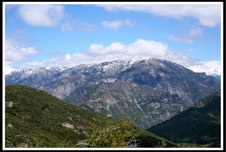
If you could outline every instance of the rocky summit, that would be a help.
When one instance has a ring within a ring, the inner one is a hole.
[[[46,91],[51,94],[67,102],[81,106],[81,107],[105,114],[110,117],[119,118],[124,115],[137,118],[136,125],[145,129],[169,119],[182,111],[192,106],[198,101],[216,91],[220,88],[220,80],[218,77],[206,75],[205,73],[196,73],[180,65],[169,61],[150,58],[146,60],[132,61],[120,61],[120,60],[90,65],[81,65],[70,68],[49,68],[25,69],[20,71],[16,71],[6,76],[6,84],[18,84],[27,86]]]

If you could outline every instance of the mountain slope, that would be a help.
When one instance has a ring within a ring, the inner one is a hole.
[[[32,87],[38,89],[46,91],[53,95],[62,99],[69,96],[73,92],[77,90],[78,88],[85,87],[97,84],[101,82],[116,82],[133,83],[141,85],[146,84],[154,88],[158,91],[163,91],[167,92],[171,94],[176,94],[180,97],[184,99],[188,102],[195,102],[204,97],[214,92],[219,89],[220,83],[219,79],[212,76],[208,76],[203,73],[196,73],[186,68],[175,63],[170,62],[165,60],[154,59],[150,59],[146,60],[142,60],[134,62],[130,61],[122,61],[118,60],[114,61],[91,65],[79,65],[72,68],[63,68],[65,69],[54,68],[46,69],[48,68],[29,69],[25,69],[20,71],[16,71],[6,76],[6,84],[18,84]]]
[[[193,104],[197,101],[210,94],[218,90],[220,85],[219,81],[214,77],[208,76],[204,73],[196,73],[178,64],[169,61],[156,59],[149,59],[147,60],[142,60],[133,65],[120,73],[117,81],[124,82],[134,83],[144,85],[142,84],[146,84],[159,91],[166,92],[172,95],[176,94],[182,99],[186,101],[191,104]]]
[[[104,116],[100,114],[88,111],[76,106],[71,105],[64,102],[55,97],[54,97],[43,91],[38,90],[23,86],[15,85],[6,86],[5,95],[5,108],[5,141],[6,147],[74,147],[78,146],[78,143],[88,138],[93,134],[93,130],[97,130],[103,126],[110,122],[117,127],[118,122],[110,118]],[[137,135],[136,137],[140,142],[138,146],[151,147],[176,147],[177,145],[153,134],[135,127],[131,126],[126,128],[127,132],[133,133]]]
[[[127,83],[118,82],[110,83],[103,82],[96,85],[90,86],[85,88],[81,88],[77,90],[72,95],[64,100],[69,102],[73,101],[72,103],[80,106],[90,110],[100,112],[108,116],[115,118],[119,118],[126,113],[128,116],[132,117],[138,114],[138,119],[135,124],[143,128],[147,128],[170,118],[183,110],[184,107],[188,107],[187,102],[181,100],[178,96],[174,95],[167,94],[166,92],[156,92],[153,88],[148,85],[142,85]]]
[[[205,145],[211,147],[220,147],[220,92],[218,92],[214,94],[203,99],[204,100],[198,101],[203,104],[199,104],[195,107],[189,108],[189,109],[180,113],[171,119],[150,128],[148,130],[161,136],[173,141],[177,143],[195,143],[201,145]]]
[[[60,68],[46,68],[28,69],[24,69],[20,71],[15,71],[8,75],[6,75],[6,84],[17,84],[27,86],[41,90],[47,91],[54,96],[62,99],[68,96],[72,92],[81,87],[89,86],[95,84],[97,84],[102,81],[114,81],[117,77],[120,71],[130,66],[131,61],[114,61],[110,62],[106,62],[98,64],[90,65],[80,65],[70,68],[58,69]]]
[[[149,60],[131,61],[114,61],[91,65],[82,65],[67,69],[42,69],[18,71],[6,76],[6,84],[18,84],[32,87],[37,89],[44,90],[57,97],[62,99],[67,102],[81,106],[116,118],[120,115],[124,114],[126,109],[128,110],[129,116],[133,117],[138,112],[143,114],[136,125],[145,129],[162,122],[172,117],[182,111],[192,106],[200,99],[216,91],[220,88],[220,80],[212,76],[208,76],[203,73],[196,73],[179,65],[168,61],[156,59],[147,59]]]
[[[216,91],[219,87],[219,81],[213,77],[199,73],[195,73],[177,64],[168,61],[155,59],[144,60],[135,62],[119,73],[117,79],[113,82],[102,82],[88,86],[79,88],[63,99],[66,101],[80,106],[89,109],[100,112],[115,118],[123,114],[126,108],[129,117],[141,112],[140,118],[136,123],[136,125],[145,129],[169,119],[184,110],[194,105],[199,99]]]

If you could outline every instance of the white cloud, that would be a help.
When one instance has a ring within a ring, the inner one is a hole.
[[[4,71],[5,74],[9,74],[16,69],[13,68],[13,66],[12,68],[10,64],[12,63],[8,62],[5,62],[5,66]]]
[[[163,16],[177,19],[181,19],[185,17],[193,17],[197,19],[202,25],[210,27],[213,27],[220,23],[221,17],[221,5],[219,4],[144,4],[146,5],[140,4],[135,5],[119,4],[117,5],[113,4],[109,4],[103,5],[97,5],[104,8],[108,11],[117,11],[119,10],[126,11],[143,12],[153,14],[159,16]]]
[[[34,26],[48,26],[46,27],[55,26],[57,25],[61,22],[65,15],[64,12],[64,7],[60,5],[39,5],[29,5],[25,4],[19,6],[18,12],[21,18],[27,23]]]
[[[23,5],[19,5],[18,9],[18,13],[21,18],[28,24],[34,26],[55,27],[53,26],[58,27],[64,32],[69,32],[75,30],[80,30],[90,32],[95,30],[95,26],[92,24],[82,22],[78,23],[73,23],[73,21],[70,16],[71,15],[66,14],[65,11],[64,7],[61,5],[42,4],[38,5],[40,4],[29,5],[25,4]]]
[[[160,42],[146,40],[142,39],[138,39],[137,41],[133,43],[128,45],[127,48],[128,54],[133,55],[152,56],[155,57],[164,57],[169,51],[169,50],[168,46]]]
[[[89,48],[89,54],[96,56],[105,55],[121,54],[126,53],[126,51],[125,53],[126,49],[124,45],[118,42],[113,42],[115,43],[111,43],[108,47],[107,45],[106,47],[101,44],[92,44]]]
[[[108,61],[121,59],[123,60],[127,60],[131,59],[135,60],[151,58],[157,58],[169,60],[176,62],[185,66],[191,66],[194,61],[195,60],[184,55],[177,54],[173,52],[169,49],[167,45],[160,42],[152,41],[143,39],[139,39],[134,42],[126,45],[118,42],[114,42],[110,44],[107,46],[105,46],[101,44],[93,44],[89,47],[88,51],[84,52],[55,57],[47,61],[45,61],[39,64],[41,66],[74,66],[80,64],[90,64],[103,62]]]
[[[188,68],[196,72],[205,72],[210,75],[217,75],[218,73],[218,76],[221,72],[221,62],[219,61],[214,60],[212,61],[200,62],[194,63],[196,64]]]
[[[109,59],[110,58],[113,60],[117,60],[118,58],[127,59],[133,58],[142,59],[149,57],[155,57],[157,58],[164,57],[170,52],[168,46],[164,44],[159,42],[146,40],[142,39],[139,39],[134,42],[127,45],[122,44],[118,42],[114,42],[107,46],[103,46],[102,44],[93,44],[91,45],[87,54],[91,56],[102,58],[104,59],[106,55]]]
[[[125,20],[117,20],[107,21],[103,21],[101,24],[102,26],[113,30],[116,30],[123,26],[133,27],[134,25],[135,24],[131,21],[127,19]]]
[[[202,29],[198,28],[194,28],[192,29],[191,29],[186,32],[181,36],[179,36],[179,37],[172,34],[169,35],[169,38],[174,41],[179,42],[193,43],[197,38],[201,36],[203,32]]]
[[[27,56],[34,55],[38,52],[37,49],[36,49],[32,47],[26,47],[20,46],[19,42],[17,42],[13,40],[5,40],[5,60],[8,61],[12,62],[16,61],[20,61],[26,58]]]

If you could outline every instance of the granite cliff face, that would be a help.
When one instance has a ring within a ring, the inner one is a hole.
[[[126,113],[128,116],[133,117],[138,114],[139,118],[137,125],[143,128],[147,128],[169,119],[175,115],[193,105],[202,98],[216,91],[220,88],[220,80],[212,76],[208,76],[204,73],[196,73],[179,65],[168,61],[156,59],[147,59],[149,60],[131,61],[114,61],[91,65],[82,65],[71,68],[57,69],[58,68],[29,70],[29,69],[12,73],[6,76],[6,84],[17,84],[29,86],[38,89],[44,90],[55,96],[64,100],[70,103],[79,105],[82,107],[106,114],[107,115],[117,118]]]

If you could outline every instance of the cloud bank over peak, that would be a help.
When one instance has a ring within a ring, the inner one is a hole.
[[[193,70],[196,72],[207,72],[207,74],[220,74],[221,70],[220,61],[212,62],[202,62],[188,56],[171,51],[167,45],[163,43],[151,40],[140,39],[128,44],[123,44],[119,42],[114,42],[108,45],[98,44],[91,44],[88,50],[83,52],[77,52],[73,54],[66,54],[58,56],[53,57],[48,60],[41,62],[28,62],[23,65],[22,68],[31,67],[29,66],[40,67],[72,67],[81,64],[92,64],[116,60],[140,60],[150,58],[155,58],[168,60],[177,63]]]
[[[212,60],[213,61],[209,61],[203,62],[201,61],[194,64],[194,65],[190,67],[188,67],[192,70],[196,72],[205,72],[210,75],[219,75],[221,72],[221,63],[220,61]]]

